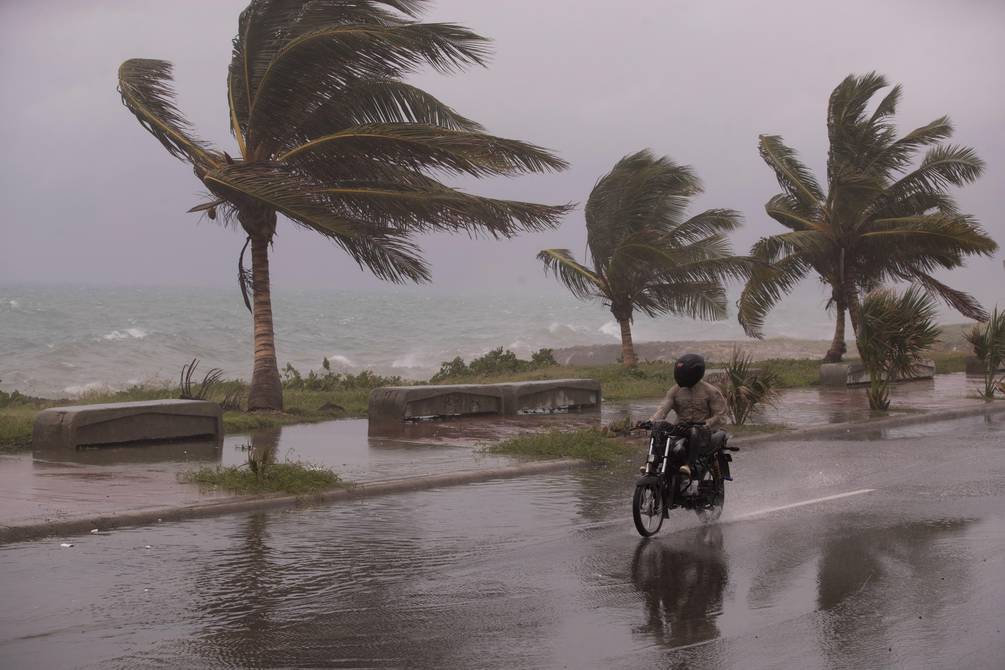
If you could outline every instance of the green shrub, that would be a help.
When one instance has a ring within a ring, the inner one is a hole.
[[[442,362],[440,370],[429,381],[434,384],[453,379],[472,377],[485,377],[533,371],[558,365],[553,356],[553,350],[544,348],[532,353],[530,360],[519,359],[515,353],[500,346],[473,360],[468,364],[459,356],[450,361]]]

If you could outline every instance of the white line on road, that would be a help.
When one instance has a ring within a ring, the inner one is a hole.
[[[740,515],[728,520],[733,521],[742,520],[765,515],[776,512],[808,505],[864,494],[872,492],[876,489],[863,489],[859,490],[832,495],[771,508],[760,510]]]

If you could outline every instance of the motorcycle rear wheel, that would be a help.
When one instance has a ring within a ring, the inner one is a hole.
[[[656,484],[652,483],[637,484],[633,498],[633,519],[637,530],[642,537],[652,536],[660,530],[664,516],[664,505],[662,492]]]
[[[705,471],[701,482],[713,482],[714,490],[712,504],[708,506],[696,506],[695,511],[700,520],[706,524],[715,522],[720,518],[724,506],[725,498],[725,482],[722,477],[718,463],[714,462],[712,466]]]

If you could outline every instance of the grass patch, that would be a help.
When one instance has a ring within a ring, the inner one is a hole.
[[[580,459],[593,463],[610,464],[623,461],[628,458],[637,457],[639,453],[638,445],[629,441],[605,436],[599,429],[582,429],[575,431],[552,431],[515,437],[486,447],[484,451],[492,454],[521,456],[545,459],[570,458]]]
[[[0,408],[0,451],[21,449],[29,447],[31,442],[34,418],[38,410],[32,407],[12,407],[10,408]]]
[[[236,466],[208,466],[180,475],[179,479],[184,482],[193,483],[205,488],[216,488],[239,494],[284,493],[298,495],[314,494],[332,488],[344,485],[339,475],[330,469],[299,462],[272,463],[259,472],[255,472],[246,465]]]

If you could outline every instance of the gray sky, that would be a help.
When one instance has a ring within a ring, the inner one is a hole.
[[[1000,216],[1005,165],[1005,135],[1002,128],[1005,3],[994,0],[815,1],[636,0],[616,3],[593,0],[437,0],[427,18],[462,23],[495,40],[495,55],[490,66],[450,77],[422,73],[416,81],[495,133],[532,141],[555,150],[573,165],[565,174],[461,182],[465,188],[487,194],[556,203],[585,201],[593,184],[621,156],[645,147],[694,166],[707,185],[695,208],[732,207],[745,213],[747,224],[734,240],[741,252],[756,238],[782,229],[763,214],[763,204],[778,188],[756,151],[758,133],[780,133],[821,176],[826,148],[824,109],[830,91],[846,74],[877,70],[905,88],[897,119],[903,132],[948,112],[956,125],[955,142],[975,146],[989,165],[984,179],[960,194],[960,201],[1003,244],[1005,232]],[[0,0],[0,144],[6,153],[0,164],[0,283],[49,281],[82,283],[233,285],[241,234],[186,213],[204,191],[186,165],[170,157],[119,102],[115,80],[118,63],[131,56],[172,60],[182,108],[203,137],[236,154],[227,126],[225,76],[241,0],[73,0]],[[556,245],[582,253],[585,234],[581,208],[569,216],[560,230],[501,242],[436,235],[422,239],[437,288],[481,290],[518,283],[534,290],[562,290],[542,273],[534,253]],[[368,287],[380,285],[334,246],[289,224],[280,227],[272,275],[276,287]],[[971,290],[988,305],[1003,301],[1001,253],[997,259],[976,261],[953,275],[953,284]]]

